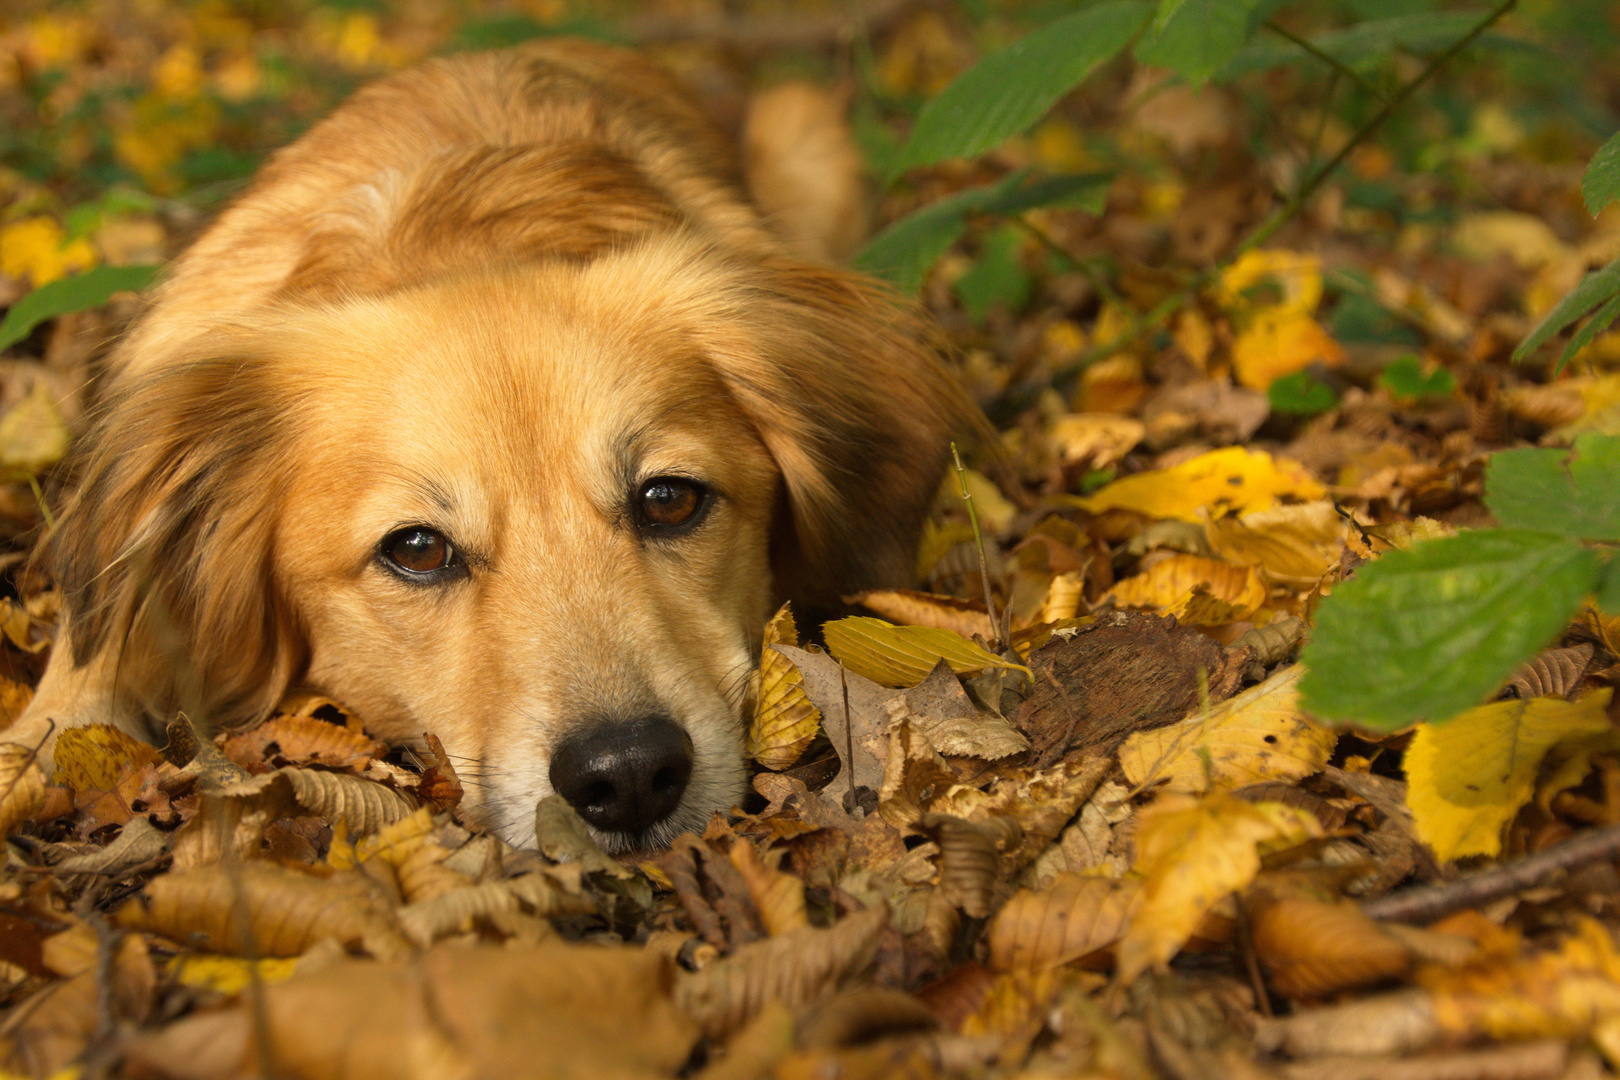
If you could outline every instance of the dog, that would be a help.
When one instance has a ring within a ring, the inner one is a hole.
[[[879,284],[817,257],[848,243],[850,194],[794,185],[796,148],[850,161],[803,98],[783,123],[755,118],[748,162],[673,77],[637,52],[554,39],[499,52],[436,59],[369,85],[265,165],[248,189],[173,265],[142,317],[109,357],[91,422],[74,450],[75,492],[41,550],[64,595],[64,621],[34,701],[5,739],[46,744],[64,726],[108,721],[151,740],[178,708],[217,727],[260,721],[292,687],[313,688],[349,706],[380,739],[411,747],[432,731],[460,764],[469,815],[515,845],[532,842],[535,801],[560,792],[610,851],[656,848],[738,802],[745,789],[742,709],[764,622],[782,599],[825,610],[850,590],[906,583],[952,433],[971,423],[972,408],[939,363],[927,329]]]

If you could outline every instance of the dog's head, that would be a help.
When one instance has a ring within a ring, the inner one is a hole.
[[[220,327],[200,350],[117,384],[85,444],[80,489],[49,549],[68,596],[70,634],[78,663],[114,650],[125,697],[153,713],[185,705],[227,725],[264,716],[292,681],[307,683],[350,705],[379,736],[406,744],[434,731],[458,762],[474,813],[514,842],[530,837],[535,800],[555,789],[572,802],[610,848],[659,845],[738,800],[744,785],[741,703],[765,618],[783,595],[821,604],[850,589],[905,580],[919,523],[938,483],[947,433],[964,415],[959,399],[910,324],[877,289],[852,274],[785,261],[730,258],[676,234],[583,262],[556,262],[457,277],[339,304],[293,305]]]

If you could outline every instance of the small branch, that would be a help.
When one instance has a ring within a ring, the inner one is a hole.
[[[998,639],[991,644],[999,648],[1005,635],[997,618],[989,572],[986,548],[973,500],[967,484],[966,472],[954,441],[951,444],[951,451],[961,491],[961,496],[966,507],[975,540],[988,618],[992,634]]]
[[[1554,873],[1620,857],[1620,824],[1583,833],[1553,847],[1510,863],[1451,881],[1404,890],[1361,904],[1362,910],[1375,919],[1404,922],[1432,921],[1454,911],[1485,904],[1537,884]]]
[[[1331,54],[1321,49],[1307,39],[1286,28],[1273,18],[1265,20],[1264,27],[1293,44],[1330,67],[1334,73],[1349,79],[1380,102],[1386,101],[1383,92],[1353,69],[1344,64]]]

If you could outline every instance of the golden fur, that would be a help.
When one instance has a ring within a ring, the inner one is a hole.
[[[667,715],[691,738],[692,773],[676,812],[637,835],[601,835],[618,847],[664,842],[742,795],[741,698],[765,617],[783,597],[825,605],[851,589],[906,581],[919,525],[939,478],[946,437],[968,412],[910,321],[878,285],[800,254],[817,238],[782,239],[772,230],[769,207],[803,206],[803,190],[755,191],[751,203],[731,146],[663,71],[630,53],[575,41],[432,61],[366,88],[263,169],[251,189],[176,263],[145,316],[113,355],[93,424],[77,450],[79,487],[45,555],[66,592],[67,623],[34,703],[7,739],[41,736],[46,726],[110,721],[147,736],[179,707],[215,725],[256,721],[294,684],[341,699],[379,736],[404,745],[436,732],[469,779],[468,809],[511,841],[526,841],[558,740],[603,719]],[[630,504],[649,477],[690,478],[712,494],[698,526],[675,537],[640,529]],[[379,543],[394,530],[416,524],[448,536],[462,568],[454,579],[424,586],[382,566]],[[759,140],[751,177],[793,176],[780,140]],[[825,246],[847,245],[849,195],[840,192],[839,231]]]

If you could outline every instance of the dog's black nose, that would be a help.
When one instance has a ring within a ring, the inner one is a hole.
[[[649,716],[627,721],[600,723],[568,737],[555,749],[550,766],[550,780],[555,791],[563,796],[589,824],[605,831],[641,832],[667,817],[679,803],[692,771],[693,749],[688,733],[666,716]]]

